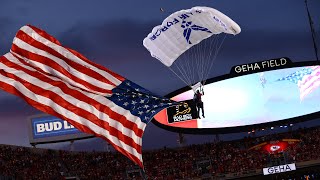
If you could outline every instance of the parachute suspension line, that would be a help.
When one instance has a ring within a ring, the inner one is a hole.
[[[172,64],[172,66],[176,66],[177,68],[175,69],[178,69],[181,75],[180,75],[176,72],[174,71],[172,67],[168,67],[179,79],[183,81],[186,85],[191,87],[187,77],[186,74],[186,72],[183,73],[179,67],[176,62]],[[162,62],[161,59],[160,61]]]
[[[205,63],[205,58],[204,60],[205,52],[204,54],[206,46],[208,39],[207,39],[199,46],[198,47],[198,61],[197,63],[198,71],[197,75],[198,73],[198,80],[200,80],[201,81],[203,77],[203,69],[204,71],[203,67]]]
[[[211,64],[213,63],[214,59],[210,58],[212,57],[212,54],[215,49],[214,47],[218,40],[218,35],[216,35],[203,41],[196,46],[193,47],[195,48],[193,52],[193,53],[195,61],[195,66],[197,71],[197,75],[198,77],[197,82],[205,80],[205,74],[210,70],[212,66]]]
[[[179,57],[179,60],[174,63],[176,68],[180,73],[183,76],[180,78],[184,78],[185,82],[189,83],[187,85],[191,87],[193,83],[195,78],[194,79],[195,74],[193,72],[194,68],[194,64],[192,60],[191,53],[191,51],[187,51]],[[193,50],[193,47],[189,49],[192,50]]]
[[[194,67],[193,69],[195,78],[194,83],[198,83],[195,81],[198,81],[200,77],[199,76],[200,61],[199,57],[201,53],[200,54],[201,50],[202,43],[201,41],[198,45],[194,46],[194,48],[192,52],[191,52],[193,56],[192,58],[193,58]]]
[[[184,54],[186,55],[188,59],[185,60],[186,64],[188,67],[188,72],[190,72],[189,75],[190,79],[190,83],[191,85],[195,83],[196,79],[197,63],[196,65],[195,59],[196,55],[195,51],[197,50],[198,45],[191,47],[187,53]]]
[[[169,69],[177,76],[188,86],[192,89],[192,85],[200,81],[204,85],[207,79],[210,74],[210,71],[221,48],[227,35],[224,33],[225,35],[217,34],[212,37],[207,39],[200,43],[195,46],[191,47],[188,51],[182,54],[177,61],[173,63],[173,64]],[[218,37],[222,35],[224,37]]]
[[[204,48],[203,48],[206,53],[203,53],[202,56],[202,60],[201,65],[202,65],[200,73],[201,73],[201,81],[206,80],[204,79],[205,77],[205,73],[211,69],[207,69],[209,68],[210,61],[212,61],[211,57],[210,59],[212,52],[213,48],[212,47],[213,42],[215,42],[217,38],[216,36],[218,35],[216,35],[211,38],[210,38],[205,41],[205,45]]]
[[[180,77],[180,81],[181,79],[185,84],[191,88],[192,88],[189,83],[188,83],[182,78],[170,67],[169,68],[179,79]]]
[[[186,68],[184,68],[188,70],[186,71],[190,73],[187,73],[187,78],[188,76],[190,84],[191,86],[194,80],[194,76],[192,66],[192,60],[187,59],[186,54],[185,52],[184,55],[183,53],[185,59],[182,61],[187,63],[185,63]]]
[[[193,66],[195,66],[194,70],[196,71],[195,74],[197,77],[198,78],[194,81],[198,81],[197,82],[202,79],[201,74],[203,62],[202,63],[203,59],[204,52],[203,54],[203,49],[205,46],[205,41],[204,41],[200,43],[196,46],[195,45],[194,54],[194,59],[195,65]]]
[[[198,81],[200,78],[199,74],[201,66],[201,51],[203,43],[202,41],[201,43],[200,43],[196,46],[195,47],[194,52],[193,56],[194,54],[194,63],[195,61],[194,65],[195,63],[194,67],[195,65],[194,69],[195,73],[194,71],[195,76],[197,76],[196,80],[194,81]]]
[[[200,62],[199,63],[201,66],[200,70],[198,72],[199,78],[201,82],[201,84],[204,84],[204,82],[206,79],[205,74],[208,74],[208,70],[209,72],[211,68],[209,65],[211,64],[209,63],[214,61],[214,59],[211,59],[211,55],[213,50],[215,50],[216,49],[212,48],[212,44],[214,44],[217,40],[219,38],[217,38],[219,34],[214,34],[213,37],[205,39],[203,42],[203,48],[201,48],[203,52],[203,53],[199,53]],[[214,25],[217,26],[217,25],[218,24]],[[204,53],[205,51],[207,53]]]
[[[176,64],[177,70],[179,70],[180,73],[185,80],[188,84],[192,84],[190,82],[190,78],[189,80],[188,75],[186,71],[181,64],[181,66],[177,66]]]
[[[205,41],[203,51],[207,52],[205,53],[201,53],[202,57],[201,58],[201,72],[200,70],[201,79],[199,80],[203,81],[204,79],[204,74],[205,74],[208,61],[207,55],[208,56],[211,52],[211,48],[208,49],[208,45],[210,45],[209,41],[215,38],[214,36],[212,39],[210,38]]]
[[[184,79],[183,81],[189,86],[200,81],[204,83],[208,77],[216,57],[223,43],[223,41],[219,44],[221,38],[218,36],[222,35],[218,34],[214,36],[205,40],[197,45],[192,47],[186,52],[179,57],[179,60],[173,63],[176,70],[172,70],[180,79]],[[180,75],[177,73],[180,72]],[[224,40],[226,34],[223,39]]]
[[[197,78],[195,78],[194,82],[197,83],[201,78],[201,73],[200,73],[202,70],[202,62],[201,62],[203,58],[202,57],[204,53],[202,53],[202,50],[204,45],[204,41],[202,41],[202,42],[193,47],[194,48],[192,52],[194,65],[194,69],[195,73],[194,71],[195,76],[197,76]]]
[[[165,33],[163,30],[162,35],[157,38],[153,38],[157,35],[159,29],[158,26],[153,28],[152,32],[149,33],[147,37],[144,38],[143,43],[144,47],[150,52],[152,56],[161,61],[166,66],[170,65],[169,69],[183,82],[188,86],[192,87],[196,83],[205,83],[219,51],[223,42],[220,44],[220,34],[225,32],[221,24],[214,21],[212,21],[212,13],[216,15],[220,19],[224,19],[227,26],[231,25],[235,35],[241,32],[240,27],[231,19],[215,9],[207,7],[194,7],[186,11],[195,12],[200,9],[204,12],[197,16],[190,16],[190,22],[185,22],[180,26],[176,24],[176,28],[167,28]],[[167,17],[160,26],[163,24],[172,24],[172,19],[178,15],[185,13],[185,10],[181,10]],[[207,22],[211,25],[206,28],[201,26],[207,26]],[[168,54],[163,54],[164,51]],[[161,9],[159,10],[163,11],[165,10]]]
[[[199,50],[201,46],[202,43],[200,43],[195,46],[193,46],[190,52],[192,57],[190,58],[192,58],[193,66],[192,73],[194,77],[193,82],[193,83],[197,83],[195,82],[198,78],[199,79],[197,71],[198,73],[199,71],[199,63],[197,57],[198,59],[197,55],[199,54]]]
[[[206,47],[210,48],[208,50],[209,52],[206,58],[207,58],[206,61],[207,63],[204,64],[204,68],[203,77],[202,79],[204,84],[209,74],[213,64],[215,60],[215,56],[211,54],[216,54],[217,52],[217,45],[219,42],[220,34],[216,34],[218,35],[215,35],[213,39],[209,42],[211,43]]]
[[[206,62],[208,63],[204,64],[204,69],[203,80],[205,81],[207,77],[206,78],[206,74],[210,72],[213,62],[214,64],[215,59],[212,55],[214,51],[216,51],[215,45],[219,42],[219,39],[220,35],[218,34],[216,35],[215,35],[213,39],[209,43],[209,47],[208,45],[209,49],[208,50],[209,52],[206,58],[207,58]]]
[[[210,51],[209,57],[208,55],[209,60],[207,61],[208,63],[206,67],[207,68],[205,72],[205,74],[203,79],[203,81],[204,79],[203,84],[205,84],[208,77],[210,73],[210,69],[211,70],[213,65],[215,61],[220,48],[223,42],[223,40],[220,45],[219,47],[220,38],[220,35],[217,35],[214,41],[212,41],[210,45],[210,49],[212,49],[212,51]]]
[[[193,83],[194,83],[196,78],[195,77],[196,74],[194,73],[196,70],[196,64],[194,61],[194,57],[193,57],[195,53],[191,53],[196,50],[194,49],[198,46],[194,46],[180,56],[178,60],[173,63],[175,68],[172,70],[175,71],[177,75],[179,70],[180,74],[178,75],[179,77],[184,79],[184,83],[185,81],[189,87],[190,86],[191,87]]]
[[[220,50],[222,46],[227,35],[228,34],[224,34],[223,38],[219,46],[218,43],[214,43],[218,45],[218,47],[215,52],[214,55],[213,59],[215,60],[218,54],[218,53]],[[210,71],[207,71],[206,74],[204,82],[204,85],[209,75]],[[214,60],[213,62],[212,60],[209,68],[209,70],[212,68]]]
[[[179,60],[180,61],[176,63],[176,65],[180,65],[178,67],[178,69],[181,73],[183,69],[184,74],[183,72],[185,78],[188,83],[188,85],[191,85],[192,83],[192,78],[191,80],[192,73],[190,73],[190,67],[187,65],[189,65],[189,61],[187,60],[186,53],[185,53],[181,56],[183,57]],[[180,70],[179,68],[180,67]]]

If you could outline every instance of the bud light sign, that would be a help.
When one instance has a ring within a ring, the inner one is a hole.
[[[67,122],[52,116],[53,117],[46,117],[34,118],[32,121],[33,131],[34,135],[33,133],[35,139],[40,138],[48,137],[53,136],[71,134],[80,133],[80,131],[73,126]]]
[[[30,135],[30,143],[42,143],[56,141],[63,141],[82,138],[92,136],[92,135],[84,133],[80,131],[66,121],[60,119],[56,117],[48,115],[41,115],[43,116],[39,116],[30,118],[30,124],[29,124],[31,132],[29,133]]]

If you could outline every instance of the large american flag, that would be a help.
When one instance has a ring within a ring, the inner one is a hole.
[[[83,132],[93,134],[106,140],[117,150],[129,158],[141,167],[143,167],[142,154],[142,136],[146,125],[157,112],[175,103],[168,99],[155,95],[134,83],[100,65],[96,64],[89,60],[79,53],[71,49],[62,46],[59,41],[42,30],[30,25],[21,28],[15,36],[10,52],[0,57],[0,88],[6,91],[22,98],[28,103],[37,109],[65,120]]]
[[[301,70],[295,72],[285,77],[278,79],[277,81],[289,80],[290,81],[297,84],[300,92],[300,100],[303,100],[306,96],[312,92],[320,86],[320,66],[309,66],[305,68],[304,68]]]

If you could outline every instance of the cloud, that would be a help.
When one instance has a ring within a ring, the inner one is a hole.
[[[0,93],[5,95],[1,95],[0,102],[0,106],[1,108],[0,113],[0,117],[6,117],[13,116],[17,114],[25,116],[29,116],[35,113],[39,113],[41,111],[39,111],[28,104],[21,98],[7,93],[6,92],[2,92]]]
[[[80,23],[71,28],[58,37],[63,44],[76,50],[83,54],[93,61],[102,65],[153,91],[158,94],[164,95],[180,87],[185,86],[171,71],[158,61],[150,56],[149,52],[142,46],[142,41],[157,23],[157,22],[140,23],[135,21],[125,20],[101,23]],[[300,31],[290,31],[286,30],[278,31],[253,30],[249,28],[244,28],[240,34],[236,36],[227,36],[223,46],[217,58],[212,71],[209,77],[225,74],[229,72],[231,67],[235,65],[247,63],[285,56],[290,58],[294,61],[311,60],[313,56],[312,42],[310,40],[310,34]]]
[[[12,39],[12,38],[16,32],[9,31],[11,30],[13,26],[15,21],[11,18],[7,17],[1,17],[0,15],[0,44],[0,54],[2,55],[8,52],[11,45]]]
[[[158,25],[157,21],[142,22],[125,19],[121,20],[101,22],[97,21],[84,21],[77,23],[56,37],[64,45],[78,51],[93,61],[106,67],[114,71],[148,89],[160,95],[164,95],[186,85],[159,61],[151,57],[149,52],[142,46],[142,41],[154,26]],[[311,36],[309,32],[298,30],[289,31],[284,29],[280,30],[253,29],[249,27],[243,27],[242,31],[239,35],[235,36],[228,35],[214,63],[214,65],[208,77],[212,77],[224,74],[229,73],[231,67],[235,65],[248,63],[261,60],[285,56],[290,57],[293,61],[310,60],[315,59],[313,49]],[[6,53],[10,48],[12,39],[7,37],[13,37],[16,31],[9,31],[15,24],[13,19],[7,18],[3,18],[0,22],[1,29],[0,30],[0,39],[3,39],[4,45],[0,50],[2,54]]]
[[[66,46],[69,46],[76,50],[80,51],[81,53],[93,55],[97,55],[117,56],[121,53],[132,53],[143,50],[142,41],[145,36],[148,32],[150,28],[145,28],[149,26],[148,25],[136,23],[133,21],[126,20],[117,21],[101,24],[92,24],[80,23],[74,26],[67,31],[62,34],[59,38]]]

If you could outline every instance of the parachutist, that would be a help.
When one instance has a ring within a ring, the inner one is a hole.
[[[229,17],[215,9],[208,7],[198,7],[198,6],[190,9],[177,11],[164,19],[160,26],[154,27],[150,33],[143,39],[143,46],[150,52],[151,56],[158,60],[166,66],[182,81],[193,90],[196,91],[200,82],[198,81],[207,79],[215,58],[220,48],[220,46],[211,46],[207,48],[203,43],[208,42],[211,44],[222,44],[222,38],[218,38],[218,35],[223,33],[236,35],[241,32],[240,26]],[[160,12],[167,14],[165,9],[159,6]],[[204,67],[204,69],[194,70],[194,67]],[[194,82],[199,82],[199,84],[192,85]],[[193,51],[194,47],[199,50]],[[232,30],[228,28],[232,26]]]
[[[201,97],[202,96],[204,95],[204,92],[202,88],[200,93],[200,89],[199,91],[198,89],[194,95],[194,100],[196,104],[197,113],[197,117],[200,119],[201,119],[200,116],[200,109],[202,112],[202,117],[205,118],[204,113],[204,108],[203,103]]]

